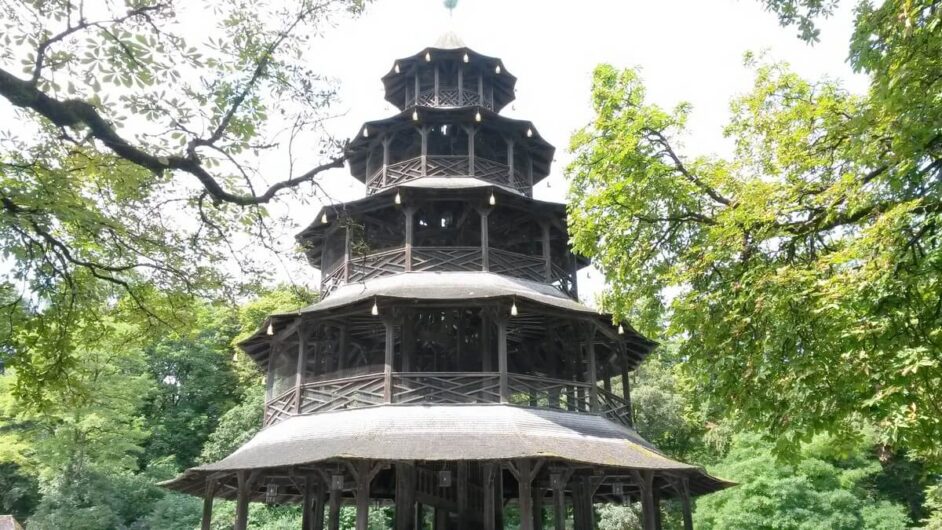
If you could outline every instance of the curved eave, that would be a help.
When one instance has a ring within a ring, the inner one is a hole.
[[[405,183],[398,187],[391,187],[354,201],[324,206],[318,211],[314,221],[295,236],[296,241],[308,251],[314,251],[314,259],[319,255],[316,247],[321,244],[326,234],[336,229],[340,217],[367,212],[393,204],[393,197],[403,189],[408,189],[408,192],[402,192],[406,201],[413,196],[417,198],[456,199],[467,199],[469,194],[486,190],[493,191],[500,204],[557,218],[560,228],[565,230],[567,213],[565,204],[549,201],[544,201],[525,197],[515,190],[473,178],[453,177],[426,177]],[[587,258],[577,255],[577,263],[580,268],[591,264]],[[323,214],[327,215],[327,223],[322,222]]]
[[[500,83],[495,85],[501,92],[499,100],[500,104],[495,104],[495,110],[499,111],[514,99],[514,91],[517,78],[507,70],[500,59],[481,54],[467,47],[451,48],[427,47],[415,55],[396,60],[389,71],[381,79],[384,86],[385,100],[400,109],[404,109],[403,86],[412,79],[408,75],[417,64],[433,64],[438,61],[446,60],[451,61],[463,61],[463,57],[466,52],[469,60],[466,64],[473,66],[479,66],[485,71],[491,72],[492,76],[499,76]],[[497,66],[501,69],[501,74],[492,74]],[[425,61],[426,53],[430,54],[432,61]],[[395,72],[398,64],[400,72]]]
[[[709,475],[702,468],[674,460],[661,453],[632,429],[594,415],[500,405],[456,405],[414,406],[381,405],[368,408],[292,417],[263,430],[235,452],[221,461],[191,469],[161,486],[188,493],[200,494],[206,477],[241,470],[282,469],[341,459],[365,459],[387,461],[504,461],[521,458],[537,458],[602,467],[611,474],[633,470],[652,470],[664,474],[689,477],[692,494],[706,494],[734,484]]]
[[[411,272],[375,278],[364,282],[343,285],[319,302],[292,312],[271,315],[255,333],[238,345],[258,363],[263,364],[269,353],[272,337],[266,333],[270,323],[273,327],[276,335],[305,316],[326,315],[348,312],[358,306],[365,307],[375,301],[381,306],[387,303],[405,304],[410,303],[418,304],[451,301],[468,305],[497,301],[518,303],[522,315],[528,311],[528,305],[532,304],[535,311],[575,318],[581,317],[597,322],[607,336],[624,344],[630,361],[629,370],[634,370],[657,345],[627,324],[622,324],[625,333],[619,334],[610,314],[603,314],[563,295],[554,286],[488,272]]]
[[[414,127],[417,123],[437,126],[456,122],[479,125],[483,123],[494,128],[518,142],[527,144],[530,151],[537,154],[534,180],[534,184],[548,176],[555,152],[555,147],[543,138],[531,121],[509,118],[481,107],[442,108],[419,106],[384,119],[366,122],[347,145],[346,152],[351,174],[361,182],[365,181],[365,161],[366,153],[375,143],[378,134]],[[416,122],[412,117],[413,110],[419,113],[420,120]],[[482,122],[476,122],[474,116],[477,112],[481,112]],[[526,136],[529,129],[533,136]],[[364,128],[367,132],[367,137],[363,136]]]

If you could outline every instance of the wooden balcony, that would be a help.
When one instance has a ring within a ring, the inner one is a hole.
[[[450,107],[479,106],[494,111],[493,98],[486,93],[483,97],[475,90],[463,89],[456,86],[440,86],[438,90],[431,88],[419,92],[418,98],[411,102],[413,105],[430,107]]]
[[[295,415],[312,414],[390,404],[403,405],[454,405],[505,404],[538,409],[559,410],[579,413],[601,415],[615,422],[632,427],[630,405],[622,398],[598,386],[593,393],[591,384],[532,375],[508,373],[503,384],[500,372],[392,372],[389,377],[383,372],[367,374],[302,384],[267,402],[265,410],[264,425],[269,426]]]
[[[388,164],[375,171],[367,180],[367,191],[371,194],[383,189],[425,177],[469,177],[516,190],[529,197],[532,192],[532,183],[528,177],[516,169],[511,170],[507,164],[483,158],[464,155],[426,155]]]
[[[321,284],[323,298],[342,285],[365,281],[378,277],[406,272],[485,271],[553,285],[568,297],[575,298],[575,280],[570,273],[557,264],[551,264],[548,277],[546,260],[543,256],[529,255],[493,248],[487,248],[487,267],[484,262],[484,249],[478,246],[411,247],[411,260],[407,262],[406,247],[390,249],[342,261],[323,274]]]

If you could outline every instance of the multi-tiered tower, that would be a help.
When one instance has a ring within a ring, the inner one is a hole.
[[[167,486],[205,496],[208,515],[215,497],[238,499],[236,530],[245,529],[248,501],[304,503],[304,529],[338,528],[339,507],[346,502],[357,506],[357,529],[366,530],[368,511],[380,504],[394,506],[396,530],[417,530],[429,518],[437,529],[503,528],[503,508],[515,503],[523,529],[543,528],[544,516],[561,530],[571,516],[575,530],[594,528],[592,503],[642,501],[646,530],[659,527],[658,501],[666,496],[681,499],[689,529],[689,497],[726,486],[697,468],[666,458],[633,431],[628,376],[655,346],[625,323],[618,324],[577,302],[575,272],[587,262],[569,250],[564,205],[531,199],[533,185],[548,175],[554,151],[531,122],[505,118],[497,113],[514,98],[515,79],[498,59],[479,55],[449,33],[435,46],[396,62],[384,79],[386,98],[402,112],[387,119],[365,123],[346,150],[352,175],[366,184],[367,198],[324,208],[298,238],[312,264],[322,271],[322,301],[292,313],[272,315],[242,347],[268,375],[264,430],[223,461],[190,470]]]

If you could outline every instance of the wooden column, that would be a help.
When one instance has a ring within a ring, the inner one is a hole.
[[[440,103],[440,93],[439,70],[439,65],[436,63],[434,67],[434,97],[433,101],[437,107]]]
[[[459,65],[457,75],[457,85],[458,103],[458,107],[463,106],[463,66]]]
[[[325,516],[325,493],[327,488],[328,482],[327,478],[323,474],[315,479],[315,486],[316,488],[313,506],[313,530],[324,530]]]
[[[658,508],[655,502],[654,491],[654,471],[646,470],[634,472],[636,479],[639,483],[641,494],[642,516],[642,526],[643,530],[657,530],[657,513]]]
[[[498,363],[499,379],[500,399],[501,403],[508,403],[510,396],[508,376],[507,318],[500,314],[496,321],[498,332]]]
[[[339,530],[340,521],[339,521],[343,480],[343,475],[335,474],[330,476],[330,485],[328,516],[328,526],[329,530]]]
[[[433,517],[433,526],[434,530],[448,530],[448,510],[439,507],[435,507]]]
[[[496,497],[495,490],[495,470],[496,464],[489,462],[483,465],[482,487],[483,491],[483,526],[484,530],[495,530],[496,515],[495,504]]]
[[[368,522],[370,494],[370,486],[373,479],[380,469],[380,464],[371,462],[366,460],[362,460],[357,462],[354,468],[354,478],[356,482],[355,500],[356,510],[356,530],[368,530]]]
[[[395,465],[396,481],[395,514],[395,530],[413,530],[416,525],[416,514],[415,505],[416,483],[415,466],[413,462],[400,462]]]
[[[629,425],[633,427],[633,413],[630,394],[630,384],[628,368],[629,362],[626,349],[624,344],[620,344],[621,361],[620,365],[621,371],[623,398],[625,400],[628,410]]]
[[[414,311],[406,309],[403,313],[400,342],[401,348],[401,372],[412,372],[415,349],[415,323],[416,317]]]
[[[532,152],[528,152],[527,165],[528,186],[530,189],[530,193],[528,193],[528,196],[532,195],[532,190],[534,178],[533,173],[533,157]]]
[[[577,477],[573,479],[572,493],[574,530],[591,530],[588,523],[589,517],[587,513],[586,502],[586,497],[587,493],[583,477]]]
[[[516,189],[516,186],[514,184],[514,139],[506,139],[507,147],[507,162],[508,170],[507,179],[508,183],[512,188]]]
[[[212,523],[212,513],[214,497],[217,486],[217,481],[214,479],[208,479],[206,485],[203,507],[201,525],[201,530],[210,530]]]
[[[546,283],[552,283],[552,266],[550,240],[550,225],[546,222],[541,223],[542,233],[542,248],[544,263],[544,274]]]
[[[297,332],[298,340],[298,355],[296,375],[296,393],[295,414],[301,414],[304,379],[307,361],[307,354],[305,346],[305,339],[302,330],[305,328],[300,324]]]
[[[419,128],[419,132],[421,137],[421,174],[423,177],[427,176],[427,171],[428,137],[429,129],[423,126]]]
[[[382,181],[384,187],[388,185],[388,174],[387,170],[389,163],[390,154],[389,150],[389,146],[392,139],[391,137],[385,135],[382,139],[383,152]]]
[[[236,512],[235,519],[234,530],[246,530],[248,519],[248,506],[250,499],[250,491],[254,476],[243,470],[244,471],[237,471],[236,477],[238,486]]]
[[[470,178],[475,176],[475,139],[477,128],[473,126],[469,126],[465,128],[468,135],[468,151],[469,167],[468,169]]]
[[[302,530],[313,530],[313,508],[315,492],[315,484],[314,477],[310,475],[305,475],[302,505]]]
[[[419,101],[420,89],[419,69],[420,68],[416,67],[414,73],[414,90],[415,94],[414,103],[417,107]]]
[[[412,269],[412,253],[414,241],[414,218],[415,208],[410,206],[403,209],[405,221],[405,236],[404,247],[405,257],[404,270],[409,273]]]
[[[382,319],[385,330],[385,347],[384,370],[384,403],[392,403],[392,372],[394,357],[395,326],[391,316],[386,316]]]
[[[338,349],[336,357],[336,370],[339,371],[344,369],[345,365],[345,359],[347,355],[348,329],[346,325],[338,325],[339,334]]]
[[[544,488],[537,483],[532,489],[533,501],[533,530],[543,530],[544,528],[543,522],[544,508]]]
[[[577,270],[577,261],[575,255],[570,252],[569,251],[570,271],[572,282],[572,297],[578,300],[578,293]]]
[[[459,461],[457,465],[457,508],[458,530],[469,530],[470,526],[470,516],[468,508],[469,484],[469,463],[466,461]]]
[[[484,102],[484,93],[483,80],[484,74],[483,70],[479,73],[478,80],[478,85],[479,105],[483,106]]]
[[[592,324],[586,343],[587,367],[587,381],[589,385],[589,410],[596,412],[599,410],[597,376],[597,364],[594,345],[595,345],[595,338],[596,328]]]
[[[685,476],[680,479],[680,493],[682,508],[684,530],[693,530],[692,515],[691,504],[690,499],[689,478]]]
[[[558,470],[551,473],[550,479],[550,483],[553,493],[553,503],[554,525],[554,530],[566,530],[566,520],[567,518],[565,500],[565,486],[568,481],[568,473]]]
[[[350,275],[351,249],[351,230],[349,226],[345,228],[345,246],[344,255],[345,259],[344,266],[343,279],[344,283],[348,283]]]
[[[482,263],[482,271],[486,272],[489,271],[489,242],[488,217],[491,209],[481,209],[479,211],[481,223],[481,241]]]
[[[533,480],[538,473],[541,466],[539,462],[535,464],[529,459],[520,459],[509,464],[508,467],[518,482],[518,504],[520,515],[520,530],[534,530],[534,525],[533,494],[532,487]]]

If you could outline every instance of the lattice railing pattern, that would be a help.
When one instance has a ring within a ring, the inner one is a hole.
[[[384,373],[362,375],[349,378],[306,384],[302,386],[300,413],[307,414],[343,409],[359,408],[382,404],[384,400]]]
[[[544,377],[518,374],[508,374],[508,383],[510,394],[510,403],[534,407],[584,412],[590,412],[590,405],[588,396],[589,384]]]
[[[279,422],[295,414],[297,410],[297,391],[295,387],[267,403],[264,414],[263,425],[266,426]]]
[[[482,256],[481,247],[412,247],[412,271],[482,271]]]
[[[321,280],[321,290],[324,295],[331,292],[343,283],[343,275],[345,268],[345,261],[341,260],[337,266],[332,270],[323,274]]]
[[[308,414],[381,405],[385,403],[385,377],[382,372],[304,384],[298,393],[297,387],[268,402],[265,409],[264,426],[272,425],[298,413]],[[501,403],[500,374],[496,372],[396,372],[391,375],[391,404],[476,404]],[[620,397],[601,388],[597,389],[598,405],[593,411],[590,395],[591,386],[587,383],[570,381],[539,376],[508,373],[508,403],[520,406],[585,413],[601,414],[613,421],[631,426],[631,412],[628,403]],[[296,402],[300,394],[300,409]]]
[[[576,282],[571,272],[554,263],[552,265],[552,275],[551,284],[562,292],[568,296],[575,298],[576,292]]]
[[[601,389],[598,391],[599,407],[599,412],[613,421],[619,422],[629,426],[633,426],[630,404],[621,397],[613,393]]]
[[[545,269],[546,263],[542,256],[530,256],[518,253],[494,248],[489,248],[489,270],[493,272],[531,280],[539,282],[545,282]]]
[[[350,259],[349,265],[350,269],[348,282],[354,282],[365,281],[376,277],[400,273],[405,271],[405,252],[404,248],[397,248]]]
[[[499,374],[495,372],[482,372],[480,373],[398,373],[393,376],[393,402],[405,404],[416,403],[458,404],[477,403],[500,403],[500,381]]]
[[[367,179],[368,192],[372,193],[392,186],[396,186],[423,177],[466,177],[471,175],[469,155],[426,155],[388,164],[384,171],[381,167]],[[511,175],[507,164],[480,157],[474,157],[474,177],[494,184],[512,188],[528,195],[531,193],[531,187],[526,177],[516,169]]]
[[[493,100],[486,95],[482,99],[476,89],[464,88],[459,98],[459,89],[455,86],[440,86],[438,92],[438,99],[436,103],[434,87],[420,92],[418,97],[413,103],[420,106],[439,107],[481,106],[490,110],[494,110],[493,105]]]

